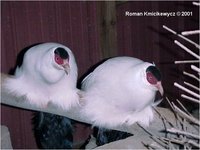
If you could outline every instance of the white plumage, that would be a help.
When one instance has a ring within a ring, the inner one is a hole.
[[[117,57],[108,60],[99,66],[83,80],[82,84],[83,96],[82,98],[85,103],[84,104],[82,112],[84,116],[92,120],[93,124],[97,126],[110,128],[118,126],[125,124],[130,125],[136,122],[144,126],[148,126],[154,115],[153,116],[152,106],[154,102],[156,91],[159,90],[163,95],[163,89],[161,83],[161,81],[157,81],[155,77],[151,75],[147,77],[147,68],[149,67],[154,70],[157,74],[158,78],[160,78],[159,71],[155,69],[155,65],[135,58],[129,57]],[[152,68],[149,66],[153,66]],[[156,83],[153,82],[156,81]]]
[[[18,96],[25,96],[30,103],[42,107],[46,107],[49,102],[56,104],[64,109],[68,109],[74,106],[79,104],[78,88],[76,88],[77,78],[77,67],[74,56],[71,50],[65,46],[57,43],[44,43],[35,46],[31,48],[26,52],[24,56],[22,65],[16,69],[14,77],[6,80],[4,85],[9,92]]]

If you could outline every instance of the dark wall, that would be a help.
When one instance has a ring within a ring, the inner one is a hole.
[[[2,30],[1,47],[1,72],[8,73],[10,69],[14,67],[17,55],[23,48],[36,43],[47,42],[51,41],[61,43],[69,47],[74,52],[79,69],[79,74],[80,76],[92,65],[104,58],[100,46],[99,25],[97,19],[98,14],[97,13],[98,5],[102,2],[41,2],[1,2],[1,26]],[[117,3],[116,7],[117,23],[116,21],[117,31],[117,55],[126,55],[140,58],[146,61],[155,62],[161,70],[163,75],[163,84],[167,95],[171,97],[176,97],[178,90],[173,87],[173,83],[175,80],[182,81],[184,77],[178,72],[185,67],[182,65],[175,66],[173,63],[174,60],[181,60],[185,58],[192,59],[186,53],[174,44],[172,40],[177,39],[177,37],[166,32],[161,26],[164,24],[177,31],[199,29],[199,20],[198,7],[193,6],[191,2],[133,2]],[[34,112],[1,105],[1,123],[7,125],[10,130],[12,143],[14,148],[37,148],[33,135],[31,122],[32,114]],[[125,11],[143,12],[144,11],[164,11],[168,12],[173,11],[192,11],[194,15],[186,17],[131,17],[125,16]],[[199,40],[197,35],[189,37],[197,42]],[[180,41],[187,45],[187,43],[181,40]],[[189,47],[193,48],[190,44]]]

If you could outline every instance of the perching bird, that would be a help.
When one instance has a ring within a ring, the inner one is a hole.
[[[5,81],[4,85],[7,90],[18,97],[24,97],[24,95],[29,102],[42,108],[47,106],[49,102],[53,103],[60,107],[64,109],[68,109],[79,104],[78,88],[76,88],[77,78],[77,67],[74,56],[71,50],[65,46],[57,43],[44,43],[31,47],[24,55],[22,65],[17,67],[13,78],[10,78]]]
[[[82,109],[83,115],[88,118],[92,121],[94,126],[102,127],[107,128],[111,128],[125,124],[128,125],[134,124],[137,121],[140,125],[147,126],[152,121],[154,116],[152,108],[153,107],[156,93],[158,90],[163,96],[163,88],[161,82],[161,74],[155,65],[141,60],[136,58],[128,57],[118,57],[109,59],[103,63],[99,66],[82,81],[82,87],[83,92],[82,99],[85,103]]]

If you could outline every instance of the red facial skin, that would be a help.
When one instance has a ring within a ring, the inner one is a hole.
[[[156,85],[158,81],[155,77],[151,72],[147,72],[147,77],[146,75],[147,81],[151,84]]]
[[[159,82],[151,72],[147,72],[146,75],[147,80],[150,84],[155,86],[158,90],[163,97],[164,91],[160,80]]]
[[[59,55],[55,54],[55,62],[60,65],[61,65],[65,62],[64,61]]]

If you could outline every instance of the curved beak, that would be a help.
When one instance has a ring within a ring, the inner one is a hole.
[[[70,67],[68,59],[64,60],[64,63],[62,65],[62,66],[64,69],[64,70],[66,73],[68,75],[70,71]]]
[[[161,96],[163,96],[164,92],[161,81],[159,81],[159,83],[158,81],[156,85],[155,85],[159,92],[160,92]]]

